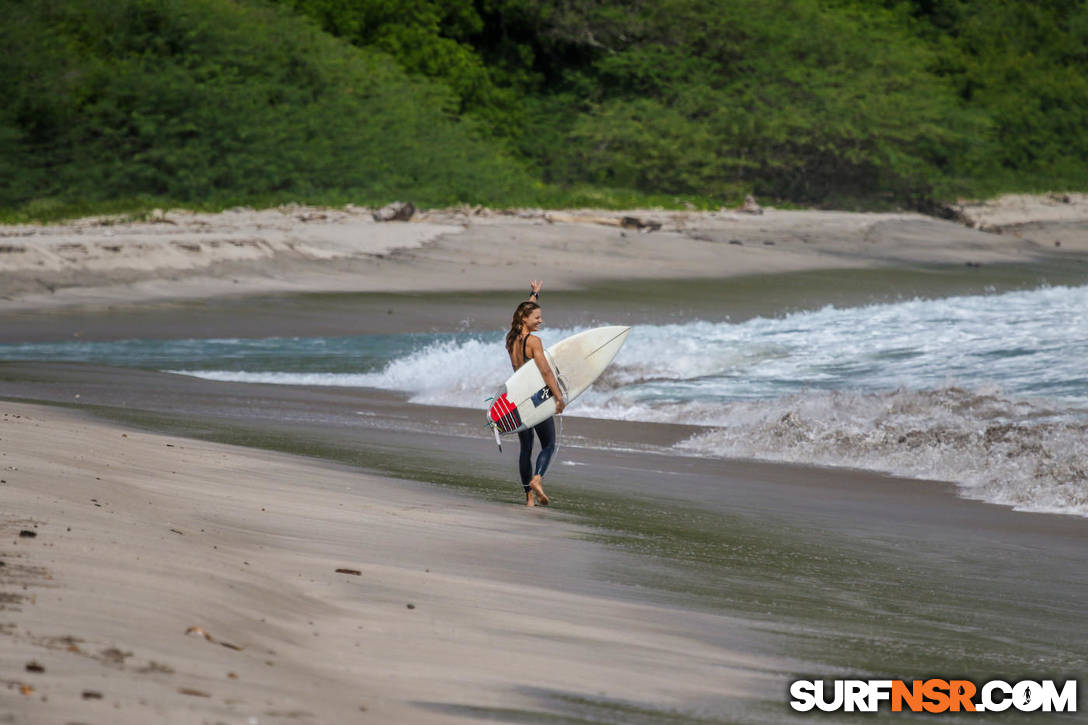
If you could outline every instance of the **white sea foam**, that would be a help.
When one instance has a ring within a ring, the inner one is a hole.
[[[310,386],[351,387],[373,387],[367,374],[319,373],[277,372],[248,372],[244,371],[176,369],[163,371],[170,373],[184,375],[222,382],[234,382]]]
[[[1088,515],[1088,416],[1085,411],[1055,410],[1038,402],[1008,399],[996,390],[981,391],[947,388],[934,391],[915,392],[903,390],[868,394],[846,391],[786,396],[772,401],[742,401],[722,407],[717,426],[677,445],[678,449],[700,455],[748,458],[862,468],[911,477],[954,481],[966,497],[1013,506],[1020,510]]]

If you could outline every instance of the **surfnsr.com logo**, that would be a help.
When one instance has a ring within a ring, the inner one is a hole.
[[[979,686],[968,680],[935,679],[906,681],[902,680],[798,680],[790,684],[791,708],[798,712],[819,711],[875,712],[885,707],[896,713],[904,711],[934,713],[957,712],[1000,712],[1012,709],[1023,712],[1077,712],[1077,680],[1069,680],[1059,685],[1054,680],[1007,682],[995,679]]]

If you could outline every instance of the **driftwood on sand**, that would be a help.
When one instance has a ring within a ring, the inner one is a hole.
[[[626,229],[636,229],[642,231],[656,231],[662,228],[662,223],[658,221],[631,216],[614,217],[610,216],[578,215],[559,213],[547,213],[544,217],[548,223],[581,223],[596,224],[619,227]]]
[[[397,201],[387,205],[378,210],[373,213],[374,220],[378,222],[395,221],[409,221],[415,213],[416,209],[411,202],[401,202]]]

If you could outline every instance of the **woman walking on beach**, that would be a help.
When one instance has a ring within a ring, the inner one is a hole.
[[[542,281],[530,281],[531,291],[528,300],[521,303],[514,312],[510,330],[506,337],[506,348],[515,371],[529,360],[534,360],[556,403],[556,416],[564,410],[565,404],[558,382],[545,357],[543,347],[539,338],[532,334],[538,330],[542,323],[542,310],[538,303]],[[542,480],[556,448],[556,439],[554,417],[550,417],[532,428],[518,433],[520,446],[519,471],[526,498],[526,506],[534,506],[536,501],[546,506],[549,501],[542,488]],[[532,454],[534,431],[542,446],[534,468],[532,464]]]

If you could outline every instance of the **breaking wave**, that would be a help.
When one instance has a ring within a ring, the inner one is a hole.
[[[749,401],[733,403],[722,409],[717,426],[677,445],[679,450],[704,456],[731,457],[860,468],[911,477],[955,482],[962,496],[1012,506],[1017,510],[1088,515],[1088,412],[1053,408],[1039,401],[1011,400],[994,391],[970,391],[954,387],[933,391],[914,392],[905,390],[868,394],[845,391],[789,396],[773,401]]]

